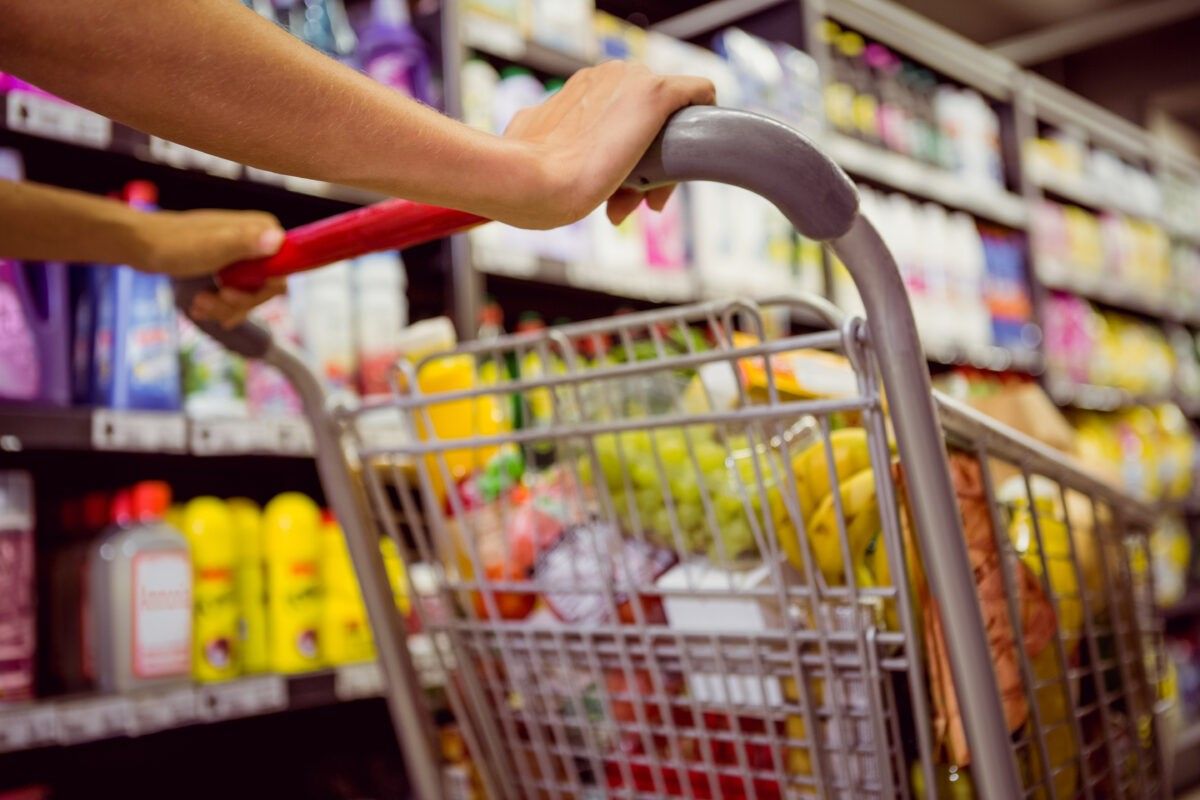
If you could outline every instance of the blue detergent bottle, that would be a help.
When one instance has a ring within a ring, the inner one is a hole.
[[[127,266],[106,267],[98,266],[91,270],[92,355],[90,368],[92,404],[118,409],[177,410],[181,408],[181,389],[176,317],[170,280],[167,276],[146,274]],[[121,197],[132,206],[142,210],[154,210],[157,197],[156,187],[149,182],[137,181],[127,184]]]
[[[66,266],[55,263],[36,264],[0,259],[0,401],[35,403],[41,405],[67,405],[70,399],[68,357],[69,321]],[[16,150],[0,150],[0,180],[22,180],[23,164]]]

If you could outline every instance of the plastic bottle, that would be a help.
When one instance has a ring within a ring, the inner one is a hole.
[[[234,521],[225,504],[219,498],[206,496],[193,499],[184,506],[180,529],[190,545],[192,558],[194,611],[192,627],[192,666],[195,679],[202,682],[222,681],[234,677],[240,673],[239,632],[239,607],[237,587],[237,549]]]
[[[388,396],[392,391],[389,378],[399,356],[400,333],[408,324],[407,282],[405,270],[399,252],[377,252],[357,259],[353,266],[353,281],[355,306],[354,323],[356,330],[359,371],[359,390],[363,396]]]
[[[468,60],[463,64],[461,84],[463,113],[463,121],[470,126],[489,132],[495,132],[493,110],[495,93],[500,80],[499,74],[492,65],[481,59],[473,58]]]
[[[303,347],[330,393],[336,397],[352,397],[355,393],[355,379],[357,360],[355,335],[353,291],[350,276],[350,263],[342,261],[312,272],[293,276],[289,281],[289,292],[295,287],[294,295],[297,327]]]
[[[185,316],[180,314],[178,318],[178,338],[184,410],[191,416],[201,418],[224,417],[243,417],[247,413],[246,390],[246,361],[234,354],[205,334]]]
[[[267,568],[267,624],[271,670],[282,673],[299,673],[320,667],[323,663],[319,635],[322,612],[320,570],[320,513],[315,503],[304,494],[284,493],[274,498],[264,510],[263,531]]]
[[[428,51],[424,41],[413,27],[405,0],[372,0],[370,19],[359,40],[359,54],[364,72],[378,82],[395,89],[423,102],[430,103],[430,68]]]
[[[28,700],[33,697],[35,652],[36,646],[34,585],[34,514],[32,481],[28,473],[21,471],[1,471],[0,476],[0,705],[12,701]]]
[[[493,98],[493,130],[498,133],[503,132],[515,114],[522,109],[540,104],[545,94],[545,87],[529,70],[521,67],[511,66],[502,70]]]
[[[250,359],[246,366],[246,392],[248,409],[251,416],[298,416],[301,412],[301,400],[291,385],[276,368],[259,359]],[[298,339],[291,309],[290,296],[277,296],[258,307],[251,317],[268,328],[275,341],[298,347]]]
[[[52,552],[48,575],[49,589],[47,593],[50,637],[47,643],[48,657],[55,689],[65,692],[83,691],[91,686],[90,666],[84,663],[89,644],[85,640],[85,633],[90,627],[88,605],[88,563],[94,537],[100,534],[109,522],[111,499],[103,492],[90,492],[77,500],[78,518],[74,520],[65,515],[62,528],[67,541]]]
[[[181,535],[161,522],[170,502],[170,490],[163,482],[147,481],[119,493],[113,501],[112,524],[92,549],[89,566],[88,597],[89,630],[84,635],[90,657],[84,655],[101,691],[126,692],[136,688],[187,681],[190,674],[192,632],[192,570],[187,544]]]
[[[326,512],[323,517],[321,529],[321,572],[323,603],[320,638],[326,662],[332,665],[346,664],[372,660],[375,656],[372,634],[360,588],[352,564],[343,531],[330,513]]]
[[[94,338],[91,368],[92,402],[97,405],[125,409],[178,410],[182,404],[176,317],[170,277],[143,273],[126,266],[92,270],[91,290],[94,294]],[[131,206],[144,210],[153,209],[157,191],[153,184],[136,180],[126,186],[123,196]]]
[[[23,401],[65,406],[70,403],[69,364],[70,316],[68,297],[68,273],[65,264],[26,264],[0,258],[0,400]],[[0,180],[20,181],[24,175],[19,152],[0,148]]]
[[[239,638],[243,672],[254,673],[267,671],[270,665],[267,624],[266,569],[261,512],[257,504],[247,498],[230,498],[227,505],[235,529],[238,552],[237,571],[237,587],[239,607]]]
[[[330,55],[338,55],[338,48],[328,7],[329,0],[285,0],[282,7],[288,11],[287,22],[291,33],[315,48]]]

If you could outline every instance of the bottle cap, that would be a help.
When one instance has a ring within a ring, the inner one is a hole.
[[[129,525],[134,519],[132,504],[132,493],[130,489],[121,489],[114,494],[111,501],[109,516],[109,521],[114,524],[119,525]]]
[[[158,189],[154,183],[142,180],[131,181],[126,184],[122,193],[122,197],[128,204],[140,206],[145,205],[154,206],[158,200]]]
[[[162,520],[170,506],[171,498],[171,489],[164,481],[143,481],[133,486],[130,492],[131,496],[131,508],[134,519],[140,522]]]
[[[505,79],[522,76],[532,76],[532,72],[526,68],[518,66],[507,66],[501,70],[501,78]]]

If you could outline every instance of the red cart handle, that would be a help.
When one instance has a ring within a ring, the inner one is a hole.
[[[291,229],[278,252],[270,257],[240,261],[223,268],[216,277],[220,285],[243,290],[256,290],[269,278],[286,276],[373,251],[406,248],[458,233],[486,221],[481,217],[465,212],[432,206],[401,199],[391,199]]]

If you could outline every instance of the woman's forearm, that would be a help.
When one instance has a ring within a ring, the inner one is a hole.
[[[7,222],[0,226],[0,257],[34,260],[61,261],[81,261],[118,264],[141,262],[145,251],[140,234],[140,213],[117,201],[59,188],[0,180],[0,218]]]
[[[528,145],[475,131],[415,102],[318,53],[233,0],[174,0],[165,3],[136,0],[16,0],[4,4],[5,25],[0,26],[0,66],[72,101],[135,127],[201,150],[264,169],[371,189],[493,216],[501,215],[521,195],[543,190],[541,168]]]

